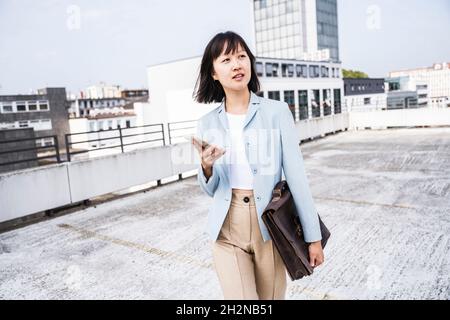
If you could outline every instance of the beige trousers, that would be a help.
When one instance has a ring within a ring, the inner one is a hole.
[[[263,241],[258,222],[253,190],[233,189],[230,209],[224,222],[217,240],[212,242],[212,246],[214,266],[224,295],[224,299],[247,300],[267,300],[271,299],[284,300],[287,285],[286,280],[286,270],[282,260],[277,250],[274,246],[272,240]]]

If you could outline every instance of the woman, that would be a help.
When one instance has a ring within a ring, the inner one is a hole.
[[[193,138],[192,143],[199,152],[200,159],[198,181],[202,190],[215,199],[208,215],[208,230],[212,243],[214,264],[225,299],[284,299],[287,285],[285,267],[261,218],[262,213],[271,199],[273,187],[280,181],[283,170],[299,214],[304,233],[305,241],[309,243],[310,264],[315,268],[324,261],[319,223],[303,165],[303,160],[291,111],[286,103],[256,96],[260,86],[255,70],[255,58],[244,41],[238,34],[229,31],[215,35],[205,48],[194,95],[198,103],[222,102],[220,106],[203,116],[197,123],[197,137],[209,144],[202,147],[201,141]]]

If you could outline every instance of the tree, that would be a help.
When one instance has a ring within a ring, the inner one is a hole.
[[[352,70],[343,69],[343,77],[346,78],[368,78],[368,75],[362,71]]]

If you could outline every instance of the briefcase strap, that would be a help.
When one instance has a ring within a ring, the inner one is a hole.
[[[272,193],[272,201],[278,201],[286,190],[288,189],[288,186],[287,181],[283,180],[279,182],[275,185],[275,186]]]

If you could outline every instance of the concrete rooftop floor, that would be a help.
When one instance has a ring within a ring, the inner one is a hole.
[[[295,282],[288,281],[287,299],[450,299],[450,128],[425,128],[381,131],[343,132],[307,143],[301,146],[312,191],[318,211],[332,233],[325,251],[326,262],[311,276]],[[0,234],[0,299],[222,299],[219,283],[213,269],[208,237],[204,231],[208,207],[212,200],[202,193],[194,176],[147,191],[110,201],[89,208]]]

